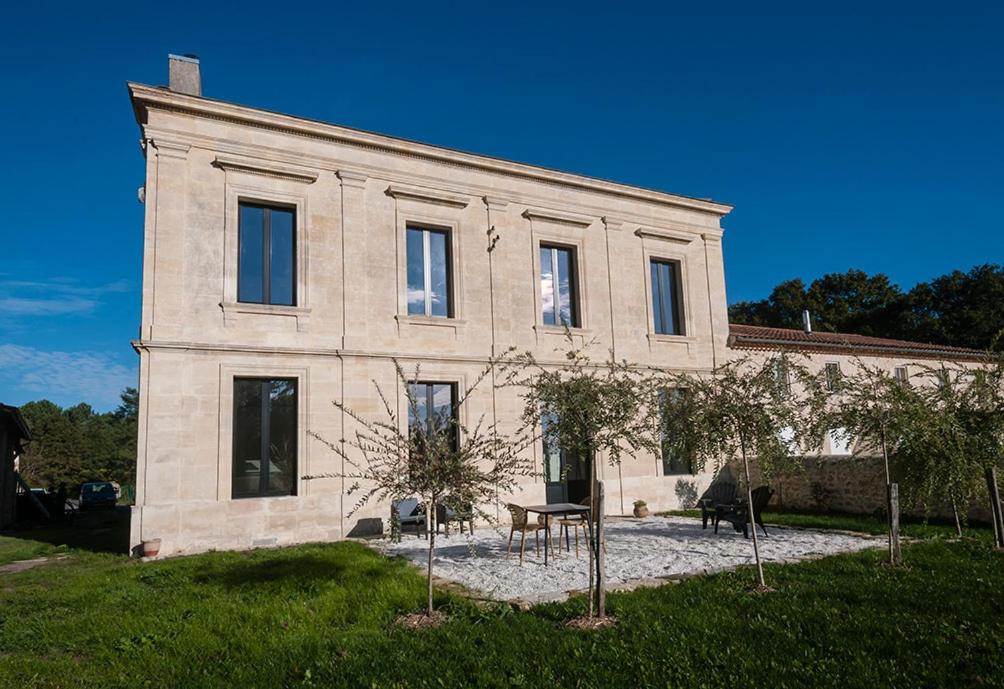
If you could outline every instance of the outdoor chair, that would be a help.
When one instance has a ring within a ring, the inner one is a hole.
[[[744,501],[731,505],[719,505],[716,510],[715,521],[715,533],[718,534],[718,525],[721,520],[729,521],[736,531],[742,531],[745,538],[749,538],[748,526],[750,521],[750,508]],[[762,486],[752,491],[752,516],[754,524],[759,524],[765,536],[769,535],[764,526],[762,519],[762,512],[775,492],[766,486]]]
[[[396,522],[398,530],[395,534],[392,526],[392,538],[400,539],[400,533],[407,527],[415,527],[417,535],[424,534],[428,537],[426,525],[426,516],[420,505],[419,500],[413,497],[392,502],[392,525]]]
[[[736,503],[737,495],[737,486],[734,482],[716,481],[711,484],[698,501],[701,510],[702,530],[707,528],[709,518],[714,521],[718,505],[731,505]]]
[[[524,556],[526,534],[532,532],[535,536],[537,557],[540,553],[540,544],[539,533],[542,529],[547,531],[546,537],[550,538],[549,523],[545,521],[544,523],[536,522],[530,523],[528,519],[528,512],[522,507],[511,503],[506,505],[511,515],[511,527],[507,550],[507,558],[511,555],[512,543],[514,533],[519,532],[521,536],[520,549],[520,565],[522,565]],[[549,543],[553,550],[553,541]]]
[[[473,510],[470,506],[462,510],[456,511],[444,504],[440,503],[436,505],[436,529],[438,534],[440,525],[444,526],[446,536],[449,537],[450,522],[458,522],[460,533],[464,533],[464,523],[467,522],[468,528],[468,532],[473,536]]]
[[[567,551],[571,551],[569,540],[569,529],[571,529],[574,535],[574,540],[576,557],[579,557],[579,543],[578,532],[581,527],[584,541],[588,543],[588,529],[586,520],[580,516],[576,515],[562,517],[558,520],[559,530],[559,551],[563,533]]]

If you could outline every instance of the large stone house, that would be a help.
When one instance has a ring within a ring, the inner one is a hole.
[[[618,358],[671,370],[707,372],[730,355],[720,222],[731,206],[390,137],[202,97],[198,60],[172,56],[170,88],[128,84],[146,159],[144,258],[141,329],[134,346],[140,357],[139,450],[131,542],[161,537],[163,554],[343,538],[388,513],[388,505],[372,504],[354,513],[343,479],[304,480],[302,476],[342,472],[340,460],[311,434],[338,440],[343,422],[334,399],[365,415],[379,412],[373,381],[393,395],[403,419],[407,418],[405,397],[392,362],[421,367],[422,392],[431,405],[446,408],[493,356],[511,345],[552,361],[563,344],[563,324],[601,360],[611,349]],[[639,456],[615,470],[598,461],[613,513],[629,512],[632,499],[644,498],[653,509],[673,509],[711,481],[657,456]],[[547,475],[522,487],[521,502],[573,500],[583,494],[586,467],[537,446],[533,457]],[[504,426],[515,422],[521,404],[515,392],[484,386],[456,412],[468,420],[484,414]]]

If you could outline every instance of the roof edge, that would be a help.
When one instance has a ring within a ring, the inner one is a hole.
[[[463,164],[486,171],[563,184],[580,189],[610,194],[699,211],[722,217],[730,213],[735,206],[714,201],[669,193],[559,170],[392,136],[210,98],[177,93],[164,88],[133,82],[127,82],[136,120],[142,127],[145,123],[143,108],[157,108],[184,112],[216,119],[222,119],[294,134],[327,139],[351,145],[363,146],[416,156],[439,162]]]

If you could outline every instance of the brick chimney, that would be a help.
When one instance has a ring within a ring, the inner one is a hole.
[[[197,96],[202,96],[200,68],[200,62],[198,57],[194,55],[179,55],[169,54],[169,86],[170,90],[180,93]]]

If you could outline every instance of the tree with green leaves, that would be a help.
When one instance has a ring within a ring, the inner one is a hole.
[[[837,432],[853,441],[855,455],[860,456],[880,451],[883,461],[887,498],[887,517],[889,524],[889,563],[897,566],[900,562],[900,548],[898,538],[898,525],[892,503],[892,475],[889,458],[906,450],[908,443],[915,443],[916,434],[928,417],[927,405],[915,387],[906,380],[900,380],[883,368],[857,360],[853,373],[842,376],[837,393],[833,397],[829,413],[829,425]]]
[[[401,414],[390,396],[374,381],[375,391],[383,406],[380,419],[367,418],[339,401],[332,402],[336,409],[344,413],[353,429],[343,429],[343,437],[334,442],[310,430],[309,434],[328,447],[350,468],[344,472],[303,476],[305,480],[324,478],[342,478],[351,482],[346,494],[357,496],[349,515],[373,500],[394,502],[417,495],[425,507],[428,536],[426,617],[433,618],[433,572],[436,537],[436,505],[442,505],[459,513],[469,512],[491,524],[495,516],[485,507],[496,502],[498,495],[513,492],[520,477],[532,475],[532,466],[526,452],[533,440],[520,434],[501,435],[494,420],[490,422],[482,415],[471,425],[463,424],[458,411],[490,373],[492,367],[486,367],[467,389],[460,391],[456,399],[434,399],[430,402],[421,390],[419,367],[409,375],[395,359],[396,383],[406,400],[407,419]]]
[[[658,453],[660,442],[655,376],[653,372],[610,357],[604,362],[593,362],[585,351],[594,344],[590,341],[576,347],[575,338],[566,330],[567,349],[559,352],[561,358],[556,362],[541,361],[529,352],[505,357],[497,362],[502,376],[500,386],[516,387],[523,399],[522,424],[524,428],[538,428],[545,443],[566,453],[586,458],[589,465],[590,504],[594,513],[589,517],[597,525],[590,540],[590,594],[589,615],[605,616],[605,575],[603,561],[604,536],[601,515],[596,514],[600,487],[597,475],[597,460],[604,455],[612,467],[619,467],[623,457],[643,451]]]
[[[923,366],[916,376],[920,381],[918,394],[924,403],[913,430],[903,444],[900,456],[909,465],[913,492],[927,510],[939,504],[947,504],[951,507],[958,535],[962,536],[962,525],[966,520],[968,508],[985,490],[985,472],[988,467],[1001,466],[1004,440],[1004,376],[1001,363],[991,358],[976,367],[945,363],[938,366]]]
[[[797,457],[820,448],[824,435],[826,394],[821,380],[789,355],[781,353],[759,361],[748,357],[723,364],[708,374],[679,374],[668,377],[666,385],[682,390],[681,394],[666,396],[668,408],[664,418],[667,438],[676,451],[690,454],[696,472],[703,471],[710,462],[717,470],[724,464],[741,461],[743,469],[752,530],[752,541],[759,590],[767,590],[760,556],[757,532],[752,513],[752,479],[750,465],[754,458],[761,477],[766,481],[779,472],[801,468]]]

